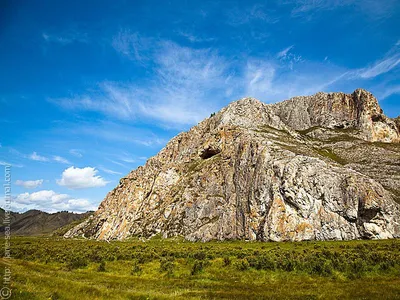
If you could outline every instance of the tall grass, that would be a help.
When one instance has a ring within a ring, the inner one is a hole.
[[[152,240],[145,242],[134,240],[110,243],[85,240],[67,240],[56,238],[29,238],[15,237],[12,241],[12,283],[14,299],[111,299],[159,298],[163,299],[214,298],[246,299],[257,298],[320,298],[324,299],[341,298],[345,299],[366,298],[400,298],[400,240],[371,241],[323,242],[273,243],[245,242],[223,242],[193,243],[180,240]]]

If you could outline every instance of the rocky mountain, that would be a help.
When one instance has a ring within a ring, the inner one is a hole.
[[[400,237],[400,119],[391,119],[385,116],[375,97],[365,90],[359,89],[350,94],[338,93],[318,93],[312,96],[298,97],[275,104],[266,104],[252,98],[244,98],[229,105],[189,130],[176,136],[155,156],[120,180],[119,185],[108,194],[94,215],[66,233],[65,237],[83,236],[102,240],[123,239],[132,236],[150,237],[160,233],[163,237],[184,236],[187,240],[198,241],[240,239],[270,241],[376,239]]]
[[[10,217],[11,225],[10,223],[11,231],[11,235],[39,235],[50,234],[55,230],[72,223],[77,221],[81,221],[93,213],[89,212],[80,214],[72,213],[64,211],[51,214],[42,211],[36,210],[30,210],[23,213],[10,212]],[[0,228],[0,232],[4,232],[5,230],[4,220],[5,216],[5,211],[0,208],[0,217],[1,221]]]

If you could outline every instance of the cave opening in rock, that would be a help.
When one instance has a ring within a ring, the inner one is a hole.
[[[208,148],[203,150],[200,156],[203,159],[207,159],[212,157],[218,154],[219,153],[221,152],[219,151],[221,150],[212,148]]]
[[[384,122],[384,116],[383,116],[379,114],[377,115],[375,115],[371,116],[372,121],[375,122]]]

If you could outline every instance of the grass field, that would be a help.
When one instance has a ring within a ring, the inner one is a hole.
[[[109,243],[84,240],[69,240],[41,237],[32,238],[14,237],[12,241],[12,257],[11,261],[12,281],[12,299],[206,299],[210,298],[247,299],[400,299],[400,240],[332,242],[264,243],[254,242],[223,242],[193,243],[180,240],[165,240],[155,239],[144,242],[136,240]],[[6,259],[2,259],[0,265],[3,272]]]

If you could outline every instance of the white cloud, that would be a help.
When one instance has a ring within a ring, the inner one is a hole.
[[[281,62],[284,66],[286,66],[291,70],[293,70],[295,64],[302,62],[303,60],[301,56],[290,52],[294,47],[294,45],[292,45],[288,47],[279,52],[278,51],[277,57]]]
[[[30,156],[29,154],[29,159],[36,161],[40,161],[44,162],[49,161],[49,159],[43,156],[39,155],[35,152],[33,152]]]
[[[159,127],[186,129],[188,125],[193,125],[225,105],[233,99],[238,99],[248,95],[269,103],[284,100],[294,96],[314,94],[319,91],[348,87],[352,90],[361,85],[361,81],[394,69],[400,65],[397,48],[393,49],[383,58],[370,66],[351,70],[337,66],[326,59],[321,62],[314,62],[304,59],[300,55],[293,53],[293,45],[286,47],[274,56],[257,57],[224,58],[216,51],[206,48],[194,48],[184,47],[168,41],[153,40],[150,51],[146,52],[152,63],[145,66],[155,75],[152,79],[139,86],[131,83],[101,82],[96,89],[81,95],[51,101],[68,109],[76,109],[100,112],[112,118],[142,122],[156,121]],[[166,141],[155,136],[143,139],[125,135],[118,135],[106,128],[91,128],[92,132],[105,138],[149,146],[162,144]],[[131,39],[132,41],[141,40],[140,35],[128,33],[128,37],[123,37],[123,32],[118,35],[117,40]],[[123,48],[115,47],[122,55],[131,56],[137,52],[128,52]],[[143,50],[146,43],[139,43]]]
[[[272,64],[268,62],[256,61],[249,61],[247,65],[245,77],[245,82],[247,82],[246,95],[262,99],[271,91],[271,87],[274,77],[275,73],[275,69]]]
[[[39,179],[41,180],[36,180],[26,181],[18,180],[14,183],[19,186],[23,186],[25,188],[31,189],[36,188],[42,185],[43,183],[43,179]]]
[[[84,212],[90,210],[95,210],[96,206],[87,199],[77,199],[70,196],[66,194],[61,194],[56,192],[52,190],[42,190],[37,192],[31,193],[24,193],[20,194],[13,198],[13,204],[15,208],[19,211],[24,211],[30,209],[37,209],[48,212],[54,212],[63,210],[77,212]]]
[[[70,30],[68,31],[62,32],[57,34],[45,32],[42,33],[42,38],[48,43],[54,43],[59,44],[64,46],[75,42],[87,43],[89,41],[86,33],[74,30]]]
[[[400,65],[400,48],[397,42],[383,57],[371,63],[369,66],[349,71],[348,74],[348,78],[352,79],[356,78],[367,79],[371,79],[389,72],[399,67]]]
[[[263,5],[259,4],[256,4],[252,6],[244,9],[236,7],[227,10],[227,24],[234,26],[238,26],[252,22],[257,21],[262,23],[273,24],[279,22],[279,16],[277,16],[275,12],[271,10],[265,9]]]
[[[361,69],[357,72],[361,78],[372,78],[388,72],[390,71],[399,65],[400,65],[400,54],[396,54],[392,56],[378,61],[371,66],[366,68]]]
[[[292,16],[305,18],[307,20],[311,20],[314,14],[324,11],[331,11],[346,8],[358,12],[371,18],[372,19],[380,19],[389,17],[394,12],[393,8],[396,4],[396,0],[387,0],[383,1],[369,0],[286,0],[281,2],[284,4],[289,4],[294,7],[291,12]],[[352,16],[354,15],[350,14],[348,15]]]
[[[37,192],[31,193],[26,192],[18,195],[15,200],[17,203],[26,204],[31,204],[37,202],[45,202],[58,203],[63,201],[69,198],[70,197],[66,194],[59,194],[55,192],[52,190],[42,190]]]
[[[390,87],[385,86],[382,90],[384,91],[378,95],[377,95],[381,101],[388,97],[395,94],[400,94],[400,85],[396,85],[394,86],[388,86]]]
[[[230,75],[227,71],[227,63],[215,52],[209,49],[194,49],[179,46],[171,42],[159,42],[152,58],[155,65],[153,70],[156,75],[156,80],[149,82],[147,86],[136,86],[132,84],[121,84],[110,82],[103,82],[99,84],[97,92],[75,97],[60,99],[52,101],[68,109],[81,109],[93,111],[98,111],[110,116],[121,119],[150,118],[155,119],[167,124],[175,124],[184,125],[196,123],[220,106],[212,101],[207,101],[208,97],[223,95],[228,87],[224,80]],[[125,54],[126,50],[121,52]]]
[[[295,45],[292,45],[288,47],[279,52],[277,55],[278,58],[286,57],[288,53],[294,46]]]
[[[20,164],[11,163],[6,161],[0,161],[0,165],[7,166],[9,166],[21,168],[24,166]]]
[[[30,159],[35,161],[48,162],[50,161],[50,158],[37,154],[37,152],[33,152],[33,153],[27,156],[23,154],[20,154],[21,156],[26,157]],[[54,155],[51,160],[56,162],[66,164],[70,164],[70,162],[66,159],[60,156],[56,155]],[[16,151],[15,151],[13,152],[18,152]]]
[[[53,156],[53,160],[60,163],[66,164],[70,164],[70,162],[66,159],[60,156]]]
[[[69,152],[70,154],[79,158],[82,158],[83,156],[82,151],[77,149],[70,149]]]
[[[67,187],[71,189],[79,189],[105,186],[109,181],[104,180],[103,178],[97,175],[98,171],[94,168],[90,167],[80,168],[76,168],[72,166],[64,170],[61,178],[56,181],[58,185]]]
[[[121,30],[117,35],[113,37],[112,44],[113,48],[119,53],[127,57],[132,60],[135,60],[139,62],[143,61],[148,59],[148,56],[144,50],[148,50],[154,42],[152,39],[143,37],[136,32],[132,32],[129,30]]]
[[[113,171],[113,170],[102,167],[99,167],[99,169],[106,173],[113,175],[122,175],[122,173],[121,172]]]
[[[206,37],[202,37],[185,31],[179,31],[178,34],[184,37],[190,41],[190,42],[194,43],[198,43],[211,42],[215,40],[215,38]]]

